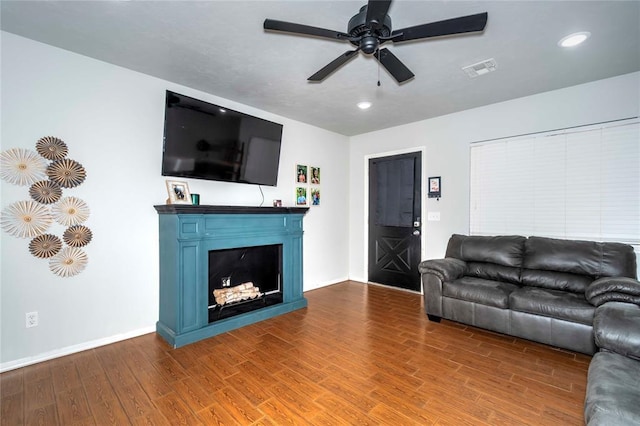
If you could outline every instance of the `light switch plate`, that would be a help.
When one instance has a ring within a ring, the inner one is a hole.
[[[440,212],[428,212],[428,216],[427,217],[428,221],[440,221]]]

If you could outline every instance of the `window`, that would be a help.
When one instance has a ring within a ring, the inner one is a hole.
[[[545,236],[557,238],[623,242],[640,246],[640,132],[638,119],[634,119],[472,144],[470,158],[470,234],[475,235],[500,235],[511,234]]]

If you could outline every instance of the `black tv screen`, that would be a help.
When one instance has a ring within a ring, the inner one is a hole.
[[[277,181],[283,125],[169,91],[166,94],[162,175],[273,186],[277,186]]]

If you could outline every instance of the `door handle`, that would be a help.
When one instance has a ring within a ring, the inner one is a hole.
[[[412,234],[412,235],[417,236],[421,235],[420,234],[420,231],[418,230],[414,230]]]

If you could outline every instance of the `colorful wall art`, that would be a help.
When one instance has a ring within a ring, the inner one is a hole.
[[[86,171],[80,163],[72,159],[67,158],[68,150],[66,143],[57,137],[47,136],[36,141],[35,151],[22,148],[12,148],[0,153],[0,178],[11,184],[30,187],[26,194],[30,199],[16,201],[4,208],[0,214],[0,225],[4,231],[15,237],[31,239],[28,248],[33,257],[49,260],[49,270],[60,277],[70,277],[78,274],[84,270],[88,261],[88,257],[82,248],[90,242],[93,236],[91,230],[83,224],[89,218],[90,210],[86,203],[79,198],[72,196],[63,196],[63,191],[74,188],[82,184],[86,178]],[[66,227],[61,238],[48,232],[54,222]]]
[[[320,167],[296,164],[296,196],[295,200],[296,206],[304,206],[309,205],[316,206],[320,206],[320,187],[315,185],[320,185],[321,180]],[[307,198],[309,193],[311,198]],[[307,185],[313,185],[310,187]]]

